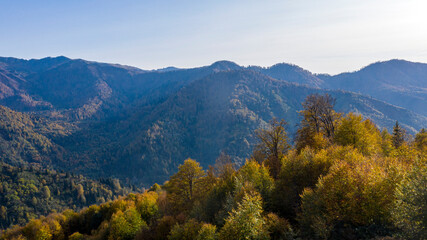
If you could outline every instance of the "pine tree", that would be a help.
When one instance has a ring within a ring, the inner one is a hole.
[[[395,148],[398,148],[406,141],[404,140],[405,136],[405,131],[399,124],[397,120],[393,129],[392,140],[392,141]]]

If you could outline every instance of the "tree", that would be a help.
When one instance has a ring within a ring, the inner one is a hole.
[[[389,133],[385,127],[381,132],[381,149],[384,156],[390,156],[393,150],[392,136]]]
[[[348,113],[345,117],[341,119],[337,125],[336,133],[334,139],[337,144],[344,146],[352,146],[358,149],[362,153],[366,155],[370,155],[379,151],[380,150],[381,136],[379,131],[373,123],[368,119],[364,121],[361,115],[356,115],[352,113]]]
[[[170,233],[168,236],[168,240],[191,240],[196,239],[200,230],[202,226],[202,224],[198,222],[194,219],[191,219],[185,223],[181,225],[177,224],[172,228]]]
[[[243,198],[242,202],[238,204],[237,209],[233,209],[226,221],[225,225],[221,230],[219,234],[219,239],[222,240],[252,240],[269,239],[267,228],[265,221],[262,215],[263,211],[261,198],[259,195],[255,195],[251,196],[246,194]]]
[[[203,224],[198,233],[196,240],[215,240],[217,239],[216,226],[211,224]]]
[[[326,176],[320,178],[314,189],[306,188],[303,192],[302,196],[301,213],[298,218],[299,223],[301,227],[301,231],[309,236],[313,239],[342,239],[346,236],[355,235],[354,239],[370,239],[381,234],[387,234],[387,230],[392,227],[392,221],[391,216],[394,200],[394,194],[398,184],[402,179],[402,170],[383,159],[367,158],[362,156],[357,159],[339,162],[333,165]]]
[[[295,235],[292,228],[290,223],[285,219],[278,217],[277,215],[273,213],[269,213],[266,217],[266,223],[271,240],[291,240],[295,239]]]
[[[110,226],[110,231],[109,240],[133,240],[137,233],[141,228],[146,227],[146,223],[142,219],[137,211],[134,207],[128,209],[124,212],[118,211],[112,216]]]
[[[260,156],[261,152],[261,159],[255,159],[260,162],[265,161],[265,165],[269,168],[270,173],[273,178],[276,179],[280,171],[281,167],[281,160],[288,150],[289,150],[290,146],[287,141],[288,138],[285,130],[285,126],[287,123],[283,120],[279,121],[274,118],[270,121],[270,125],[268,129],[260,129],[256,131],[256,136],[258,137],[259,143],[255,147],[254,155]]]
[[[188,206],[192,204],[195,199],[200,196],[204,189],[203,188],[202,179],[205,174],[204,170],[202,168],[198,162],[190,158],[185,160],[183,165],[180,165],[177,173],[172,176],[169,183],[170,189],[170,195],[171,199],[176,205],[181,210],[187,209]]]
[[[157,203],[158,198],[158,194],[156,192],[150,191],[144,193],[137,198],[136,207],[141,216],[144,221],[149,222],[150,222],[151,218],[157,215],[158,211],[159,211]]]
[[[223,178],[230,175],[234,174],[235,170],[234,165],[230,156],[223,152],[221,152],[219,157],[216,159],[214,168],[214,172],[217,177]]]
[[[300,114],[303,118],[297,131],[296,142],[296,147],[298,151],[307,146],[314,148],[319,148],[324,147],[326,143],[320,136],[323,136],[327,140],[332,140],[335,133],[335,122],[341,116],[333,110],[336,100],[328,94],[323,95],[315,94],[307,96],[306,100],[302,103],[303,109]]]
[[[43,197],[47,199],[49,199],[51,197],[51,193],[49,188],[48,186],[44,186],[42,189]]]
[[[261,195],[264,201],[269,201],[270,199],[271,192],[273,188],[274,183],[274,179],[271,177],[267,168],[253,160],[247,160],[244,166],[241,167],[238,172],[238,177],[243,181],[251,183],[255,188]]]
[[[396,195],[396,199],[394,211],[394,219],[396,226],[403,230],[404,239],[427,239],[427,168],[427,164],[419,164],[419,166],[415,166],[405,179],[399,186]]]
[[[392,141],[395,148],[399,148],[405,141],[405,131],[399,124],[397,120],[393,129],[392,140]]]
[[[416,134],[415,139],[415,145],[421,152],[422,153],[427,153],[427,132],[423,127],[420,132]]]

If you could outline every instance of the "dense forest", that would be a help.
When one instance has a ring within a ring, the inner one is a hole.
[[[298,112],[302,109],[301,103],[310,94],[329,94],[337,99],[336,110],[345,113],[354,112],[372,120],[381,129],[386,128],[391,131],[396,120],[409,133],[413,135],[426,126],[427,116],[425,112],[427,64],[406,62],[396,60],[373,64],[356,72],[334,76],[314,74],[297,66],[283,63],[266,68],[253,66],[245,67],[229,61],[219,61],[207,66],[185,69],[174,68],[150,71],[127,66],[60,57],[27,60],[0,57],[0,161],[15,166],[28,163],[37,163],[50,168],[77,173],[94,179],[112,177],[148,188],[156,182],[162,183],[175,173],[182,160],[190,157],[197,160],[204,169],[213,164],[221,151],[225,152],[241,167],[250,156],[256,140],[255,130],[266,127],[271,118],[283,119],[287,121],[286,131],[290,139],[294,140],[300,119]]]
[[[187,159],[163,185],[154,184],[149,190],[139,194],[132,194],[98,205],[93,205],[78,212],[69,210],[32,220],[25,226],[16,226],[2,232],[0,239],[170,239],[394,239],[427,239],[427,131],[423,128],[413,137],[409,136],[397,121],[392,132],[378,129],[372,121],[354,113],[343,114],[334,111],[335,100],[328,95],[309,95],[302,104],[301,119],[295,138],[295,144],[291,146],[285,128],[285,120],[272,119],[267,127],[254,131],[258,141],[251,155],[241,167],[237,168],[227,154],[221,154],[214,165],[205,170],[194,159]]]
[[[68,209],[79,210],[87,206],[94,204],[99,204],[116,199],[120,196],[126,195],[132,192],[142,192],[132,186],[121,186],[119,179],[101,179],[97,181],[86,178],[81,175],[76,175],[71,173],[61,172],[32,165],[23,165],[19,167],[14,167],[4,163],[0,163],[0,229],[6,228],[14,224],[25,224],[32,219],[55,212],[60,212]]]

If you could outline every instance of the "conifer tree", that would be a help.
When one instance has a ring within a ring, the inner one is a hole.
[[[392,141],[395,148],[398,148],[404,143],[405,131],[399,124],[397,120],[393,129],[392,140]]]

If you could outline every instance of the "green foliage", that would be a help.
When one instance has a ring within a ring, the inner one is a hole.
[[[38,116],[14,111],[0,105],[0,153],[0,161],[8,164],[17,165],[29,162],[34,162],[45,165],[47,161],[50,162],[49,156],[61,153],[57,146],[53,141],[54,138],[62,136],[67,136],[77,128],[72,124],[56,121],[51,121]]]
[[[150,191],[140,196],[139,195],[137,202],[136,207],[140,214],[143,220],[147,222],[151,222],[149,221],[158,214],[159,209],[157,203],[158,198],[158,194],[156,192]]]
[[[264,239],[269,239],[267,228],[265,221],[262,215],[263,211],[262,206],[262,201],[260,195],[245,195],[241,203],[238,203],[237,209],[233,209],[229,216],[226,220],[224,227],[220,230],[219,235],[219,240],[236,239],[234,240],[251,239],[255,240]]]
[[[216,226],[211,224],[202,224],[201,228],[200,229],[196,238],[196,240],[215,240],[217,239]]]
[[[394,211],[394,220],[397,226],[403,230],[403,237],[406,239],[427,239],[427,163],[421,163],[416,166],[413,169],[406,177],[399,186],[396,192],[396,199]]]
[[[273,189],[274,183],[274,179],[270,175],[267,167],[258,163],[254,160],[247,160],[244,166],[241,167],[238,172],[238,176],[242,181],[246,182],[250,182],[261,195],[265,201],[270,199],[271,192]]]
[[[80,234],[82,233],[76,232],[74,233],[71,235],[70,235],[68,239],[71,240],[82,240],[86,239],[84,237],[84,235]]]
[[[387,163],[380,159],[374,159],[362,158],[355,161],[342,161],[337,163],[332,167],[327,175],[321,178],[314,189],[306,188],[302,195],[302,211],[298,219],[301,226],[301,231],[309,236],[316,236],[316,238],[325,239],[331,237],[331,234],[339,232],[340,224],[356,226],[340,233],[344,235],[349,234],[362,234],[357,230],[364,229],[359,226],[379,225],[380,226],[391,226],[391,211],[393,207],[394,193],[398,183],[402,178],[401,170],[394,165],[387,167]],[[379,234],[370,232],[369,234]]]
[[[191,240],[196,239],[202,226],[200,222],[199,224],[195,219],[191,219],[185,223],[180,225],[178,224],[173,227],[168,238],[170,240]]]
[[[371,155],[376,153],[380,148],[381,138],[379,130],[375,126],[369,119],[363,121],[363,117],[361,115],[357,115],[350,113],[343,118],[339,121],[335,134],[334,141],[338,144],[344,146],[352,146],[358,149],[362,153],[366,155]]]
[[[381,132],[381,150],[384,156],[390,156],[393,154],[394,148],[392,141],[392,136],[388,133],[387,129],[383,129]]]
[[[314,187],[320,176],[325,175],[336,160],[337,156],[343,156],[338,152],[348,152],[349,148],[346,149],[331,147],[327,150],[321,150],[317,152],[308,147],[304,149],[298,154],[296,150],[290,151],[288,155],[284,158],[284,162],[281,173],[278,180],[276,181],[273,196],[273,208],[283,216],[289,219],[294,219],[298,210],[300,202],[300,195],[306,187]]]
[[[141,219],[141,215],[137,212],[135,208],[129,208],[124,212],[120,211],[120,210],[113,214],[110,224],[110,228],[109,232],[110,232],[108,239],[111,240],[133,240],[137,233],[141,228],[146,226],[146,222]]]
[[[295,234],[290,223],[285,219],[278,217],[276,214],[272,213],[268,213],[266,217],[265,216],[266,226],[270,235],[270,239],[275,240],[292,240],[295,238]]]
[[[195,200],[201,197],[206,190],[203,181],[203,177],[206,175],[199,163],[191,159],[185,160],[183,165],[179,166],[179,169],[177,173],[171,177],[171,179],[168,184],[168,189],[170,193],[170,197],[176,207],[176,211],[182,211],[188,209]]]
[[[416,134],[415,139],[415,145],[422,154],[426,154],[427,156],[427,133],[426,129],[422,128],[420,132]]]
[[[14,224],[18,224],[22,225],[26,223],[31,219],[46,215],[54,211],[62,211],[68,208],[78,210],[88,205],[101,203],[112,200],[119,195],[130,193],[130,188],[124,188],[119,191],[115,190],[111,183],[111,180],[105,179],[101,182],[92,180],[71,174],[47,169],[43,170],[36,166],[29,166],[13,167],[6,164],[0,163],[0,202],[1,206],[0,211],[0,228],[6,228]]]
[[[156,184],[143,193],[132,193],[117,180],[92,181],[76,175],[38,168],[1,166],[0,198],[2,202],[0,209],[0,221],[9,223],[18,220],[24,224],[27,219],[34,219],[22,227],[16,226],[0,233],[0,240],[13,239],[93,239],[159,239],[304,239],[374,239],[396,235],[411,239],[425,239],[426,168],[425,143],[425,131],[421,131],[410,144],[405,141],[396,149],[392,143],[392,136],[385,131],[380,132],[371,121],[354,114],[349,114],[333,124],[334,135],[329,128],[329,137],[323,129],[313,135],[314,140],[300,149],[296,148],[289,150],[282,138],[274,144],[260,144],[250,159],[236,171],[228,156],[222,154],[217,164],[205,171],[196,160],[186,159],[173,176],[162,186]],[[61,209],[62,200],[67,200],[76,210],[89,203],[103,203],[85,208],[79,212],[68,210],[36,219],[38,215],[33,210]],[[279,172],[273,173],[269,156],[279,156]],[[285,136],[281,124],[275,122],[280,131],[264,131],[266,138],[275,139],[267,133]],[[118,194],[129,194],[125,197],[117,197]]]

